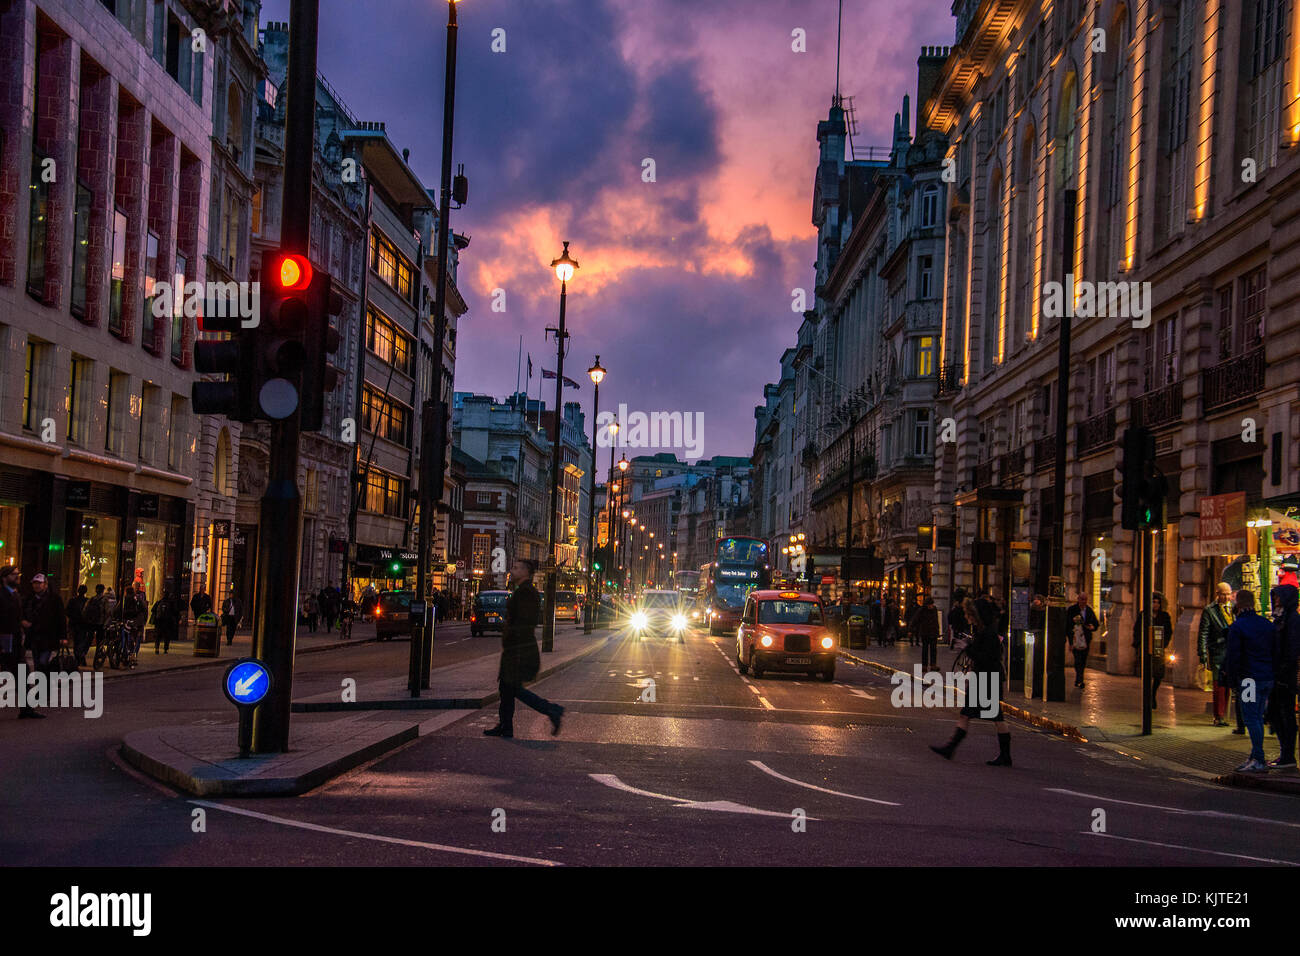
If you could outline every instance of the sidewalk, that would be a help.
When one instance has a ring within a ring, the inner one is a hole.
[[[1137,677],[1110,674],[1092,667],[1085,672],[1085,688],[1073,688],[1073,666],[1066,666],[1067,700],[1059,703],[1027,699],[1022,690],[1009,691],[1002,705],[1009,716],[1052,732],[1090,742],[1155,765],[1166,765],[1226,784],[1300,793],[1300,775],[1293,771],[1273,771],[1265,775],[1234,774],[1233,769],[1246,760],[1250,747],[1248,736],[1234,736],[1232,720],[1229,727],[1213,727],[1209,692],[1161,684],[1152,714],[1152,735],[1141,735],[1141,684]],[[887,674],[899,669],[909,674],[920,659],[920,647],[905,644],[840,651],[843,655]],[[938,669],[949,670],[955,656],[945,645],[939,645]],[[1269,760],[1278,755],[1277,740],[1266,732],[1264,749]]]

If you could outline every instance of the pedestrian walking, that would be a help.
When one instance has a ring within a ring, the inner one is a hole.
[[[1263,721],[1268,698],[1273,685],[1278,659],[1275,647],[1276,631],[1272,623],[1257,613],[1255,606],[1255,595],[1247,589],[1240,589],[1235,596],[1235,620],[1227,629],[1226,639],[1227,643],[1223,666],[1231,686],[1237,694],[1251,743],[1250,757],[1235,770],[1244,773],[1267,773],[1268,769],[1263,748]]]
[[[1211,670],[1213,683],[1213,726],[1227,726],[1226,715],[1231,692],[1229,682],[1224,679],[1222,667],[1226,649],[1226,632],[1234,620],[1232,585],[1220,580],[1216,587],[1216,600],[1202,611],[1199,627],[1198,646],[1198,655],[1201,665]],[[1245,734],[1245,729],[1239,700],[1236,709],[1237,734]]]
[[[931,594],[926,594],[922,602],[913,624],[908,630],[915,632],[921,647],[923,670],[937,669],[937,646],[940,629],[938,611]]]
[[[105,599],[105,586],[100,584],[95,587],[95,596],[89,599],[83,611],[83,616],[91,641],[96,648],[102,647],[104,639],[104,629],[108,619],[108,612]],[[79,663],[85,664],[84,655]]]
[[[235,587],[232,583],[228,596],[223,601],[221,611],[222,622],[226,633],[227,646],[232,646],[235,631],[242,616],[242,606],[235,593]]]
[[[1076,604],[1071,606],[1067,613],[1066,632],[1073,654],[1076,679],[1074,687],[1079,688],[1085,687],[1083,677],[1093,635],[1099,627],[1099,621],[1095,613],[1088,604],[1086,594],[1082,591],[1078,591],[1076,600]]]
[[[212,612],[212,602],[211,598],[207,593],[203,585],[201,584],[190,600],[190,608],[194,618],[196,620],[203,615]]]
[[[924,606],[924,595],[919,591],[915,594],[913,605],[908,608],[904,617],[904,632],[909,644],[916,647],[919,643],[918,618]]]
[[[43,670],[47,668],[51,659],[67,635],[67,624],[66,613],[62,600],[49,588],[46,576],[38,572],[31,579],[31,592],[26,598],[23,605],[23,619],[27,637],[25,646],[32,652],[34,667]]]
[[[1153,650],[1150,679],[1151,683],[1151,699],[1155,705],[1157,688],[1163,680],[1166,672],[1166,654],[1165,649],[1172,634],[1172,623],[1170,615],[1164,608],[1164,597],[1158,593],[1152,593],[1152,612],[1149,616],[1145,609],[1140,611],[1136,616],[1133,634],[1133,647],[1137,655],[1137,668],[1140,676],[1141,656],[1144,652],[1143,636],[1146,632],[1148,616],[1155,628],[1161,628],[1165,639],[1158,651]]]
[[[0,672],[10,674],[17,680],[18,666],[24,661],[24,613],[23,600],[18,591],[21,579],[20,572],[12,565],[0,566]],[[45,717],[30,706],[24,706],[19,713],[19,719],[40,718]]]
[[[540,653],[534,632],[541,615],[541,598],[531,582],[536,571],[536,563],[525,559],[516,559],[510,573],[510,579],[517,585],[506,602],[505,622],[502,634],[502,654],[499,669],[499,720],[496,726],[483,732],[485,736],[513,738],[513,718],[516,699],[550,718],[553,736],[560,732],[564,707],[548,701],[524,687],[525,683],[535,679],[540,668]]]
[[[169,591],[164,591],[163,595],[154,605],[151,612],[151,621],[154,626],[154,647],[155,655],[159,654],[159,646],[161,642],[163,655],[169,653],[170,643],[177,638],[179,631],[180,610]]]
[[[999,755],[986,763],[991,766],[1012,766],[1010,747],[1010,733],[1001,710],[1003,678],[1002,669],[1002,644],[997,632],[996,618],[986,623],[981,619],[975,602],[965,599],[963,611],[973,638],[965,650],[971,662],[971,672],[976,674],[976,687],[993,687],[995,696],[990,707],[981,706],[981,702],[968,702],[961,710],[951,739],[945,745],[931,745],[930,749],[947,759],[951,759],[958,746],[967,735],[971,718],[992,720],[998,731]]]
[[[85,656],[89,646],[91,631],[87,623],[86,610],[90,600],[87,596],[87,585],[80,585],[75,596],[69,601],[66,609],[67,613],[69,629],[72,635],[75,658],[78,666],[83,666],[85,662]]]
[[[1297,705],[1297,689],[1300,685],[1300,618],[1297,606],[1300,601],[1300,589],[1293,585],[1285,584],[1274,588],[1272,592],[1272,605],[1276,616],[1274,624],[1276,634],[1277,660],[1273,693],[1270,703],[1271,723],[1279,739],[1280,757],[1268,764],[1277,769],[1296,769]]]
[[[953,602],[949,614],[948,642],[950,649],[954,644],[957,638],[961,635],[969,633],[963,605],[966,597],[965,590],[959,588],[954,591]]]

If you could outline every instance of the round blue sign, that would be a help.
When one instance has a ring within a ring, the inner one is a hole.
[[[269,692],[271,685],[271,675],[265,664],[256,659],[246,658],[235,662],[226,671],[224,682],[224,690],[228,699],[238,706],[254,706],[261,702]]]

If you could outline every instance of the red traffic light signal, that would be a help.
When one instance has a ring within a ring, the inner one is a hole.
[[[314,272],[312,265],[306,256],[294,253],[286,253],[281,255],[276,265],[274,276],[280,290],[285,291],[299,291],[306,290],[312,283]]]

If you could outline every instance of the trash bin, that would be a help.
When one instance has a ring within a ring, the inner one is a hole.
[[[867,647],[867,629],[865,617],[857,614],[852,614],[847,618],[848,643],[850,648],[862,649]]]
[[[207,613],[197,617],[194,628],[194,656],[209,657],[219,657],[221,642],[221,625],[215,614]]]

